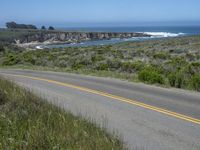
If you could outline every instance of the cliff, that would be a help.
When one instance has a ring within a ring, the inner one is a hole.
[[[151,36],[146,34],[140,33],[118,33],[94,32],[60,32],[56,31],[48,32],[44,32],[38,31],[38,32],[19,37],[14,40],[18,42],[18,43],[22,43],[39,42],[45,42],[47,41],[69,43],[74,42],[78,42],[90,40],[101,40],[106,39],[108,40],[114,38],[122,38],[141,37],[147,37]]]

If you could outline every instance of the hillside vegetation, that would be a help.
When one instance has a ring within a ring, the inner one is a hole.
[[[40,30],[32,29],[0,29],[0,45],[6,44],[15,43],[15,39],[22,39],[26,38],[30,36],[32,36],[36,34],[44,34],[53,33],[57,31]]]
[[[139,81],[151,84],[157,84],[179,88],[190,89],[200,91],[200,36],[194,36],[192,37],[170,38],[171,39],[156,40],[141,42],[130,42],[113,45],[105,46],[76,47],[58,49],[28,50],[13,48],[7,46],[3,48],[0,53],[0,65],[3,66],[17,66],[15,65],[28,66],[31,68],[44,68],[61,71],[69,71],[79,73],[90,74],[94,75],[114,77],[131,80],[132,81]]]
[[[79,117],[76,117],[71,114],[64,111],[46,102],[42,99],[34,95],[30,92],[25,90],[6,80],[0,77],[0,149],[25,149],[29,150],[34,149],[47,149],[45,150],[54,149],[73,149],[92,150],[96,149],[103,150],[112,149],[117,150],[122,149],[126,149],[121,141],[119,141],[116,137],[109,134],[105,132],[105,130],[97,127],[93,124]]]

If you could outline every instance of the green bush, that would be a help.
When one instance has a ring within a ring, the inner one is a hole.
[[[178,71],[183,67],[189,64],[188,63],[185,59],[186,58],[179,57],[175,57],[171,59],[170,64],[172,66],[173,70],[171,71]]]
[[[97,54],[93,56],[92,57],[91,59],[93,63],[104,60],[103,56]]]
[[[200,62],[194,62],[189,65],[190,73],[194,75],[195,74],[200,74]]]
[[[184,75],[182,74],[184,73],[178,72],[176,75],[176,80],[175,87],[179,88],[183,88],[185,85],[186,84]]]
[[[144,65],[144,63],[140,61],[135,61],[137,62],[123,62],[121,65],[121,69],[122,71],[130,73],[137,72],[143,69]]]
[[[175,73],[171,73],[167,76],[168,78],[168,79],[170,86],[178,88],[184,88],[188,86],[189,78],[189,77],[186,72],[182,71],[180,71]]]
[[[16,64],[20,61],[17,56],[12,54],[8,54],[6,58],[5,59],[4,58],[3,65],[7,66],[11,65],[15,65]]]
[[[109,59],[105,62],[108,64],[109,69],[114,70],[118,70],[121,66],[121,61],[118,59]]]
[[[36,63],[37,58],[33,55],[35,54],[28,53],[23,56],[23,61],[27,63],[29,63],[33,65],[37,64]]]
[[[147,67],[149,68],[146,68],[139,72],[138,77],[140,81],[146,82],[152,84],[157,83],[162,84],[164,83],[164,79],[161,74],[157,71],[155,71],[157,70],[151,67]]]
[[[99,64],[99,66],[97,68],[97,70],[109,70],[109,65],[105,63],[103,63]]]
[[[68,63],[66,60],[57,60],[56,62],[55,60],[55,65],[58,67],[64,68],[68,67],[69,64]]]
[[[194,75],[191,79],[191,81],[190,81],[193,89],[199,91],[200,91],[200,75],[198,74],[199,75]]]
[[[158,59],[166,59],[170,57],[168,53],[166,52],[158,52],[154,54],[153,53],[153,58]]]
[[[176,73],[171,73],[168,75],[168,79],[170,86],[175,87],[176,85]]]
[[[76,64],[72,65],[72,69],[77,70],[81,69],[85,67],[83,64],[79,63],[74,63]]]

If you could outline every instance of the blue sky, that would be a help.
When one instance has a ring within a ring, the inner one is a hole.
[[[5,22],[10,21],[15,21],[21,23],[30,23],[38,25],[53,25],[58,27],[77,26],[119,26],[150,25],[184,25],[191,24],[200,25],[200,0],[1,0],[0,5],[0,26],[4,26]]]

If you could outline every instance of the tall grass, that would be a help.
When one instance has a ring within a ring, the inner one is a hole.
[[[30,92],[18,87],[13,83],[6,80],[0,77],[0,149],[81,149],[85,150],[104,149],[125,149],[123,143],[115,136],[106,133],[103,129],[99,128],[94,124],[90,123],[86,120],[79,117],[76,117],[71,114],[64,111],[53,105],[49,104],[40,98],[36,96]]]

